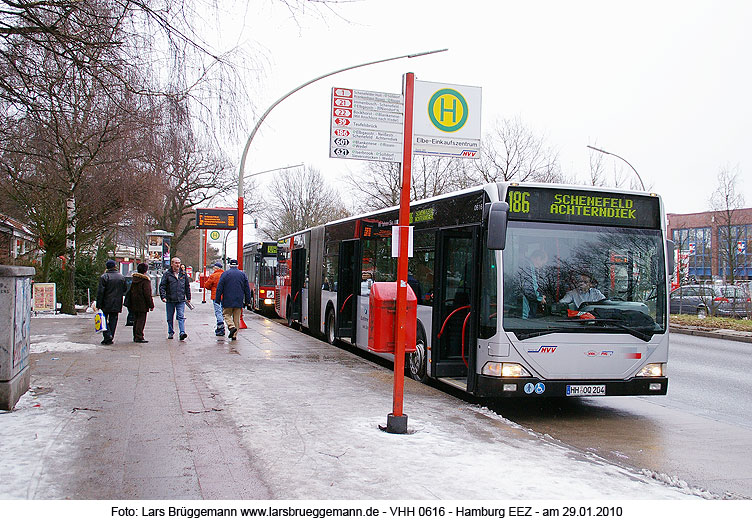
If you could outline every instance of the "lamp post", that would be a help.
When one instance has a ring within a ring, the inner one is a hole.
[[[342,68],[316,77],[296,87],[285,94],[277,100],[264,112],[256,123],[247,140],[241,158],[238,179],[238,231],[237,252],[239,256],[239,268],[242,269],[243,233],[243,187],[246,157],[253,140],[262,123],[273,109],[288,97],[305,87],[317,81],[333,75],[354,69],[390,61],[406,58],[413,58],[446,51],[446,49],[435,50],[404,55],[372,61]]]
[[[586,147],[604,154],[610,155],[622,160],[633,170],[638,179],[643,191],[645,191],[645,187],[643,182],[639,174],[631,163],[622,157],[614,153],[609,152],[599,148],[588,145]]]

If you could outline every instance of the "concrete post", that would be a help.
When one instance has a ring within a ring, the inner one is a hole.
[[[29,358],[30,344],[31,292],[31,279],[35,273],[35,268],[0,265],[0,409],[12,410],[22,395],[30,388],[30,363]]]

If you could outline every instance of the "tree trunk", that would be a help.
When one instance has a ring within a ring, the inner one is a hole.
[[[67,255],[66,267],[64,277],[64,282],[63,295],[61,298],[61,311],[62,313],[75,315],[75,239],[75,197],[73,194],[73,189],[71,189],[71,194],[66,203],[67,219],[66,251]]]

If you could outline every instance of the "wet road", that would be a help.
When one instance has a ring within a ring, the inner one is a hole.
[[[752,344],[676,334],[672,334],[668,371],[669,379],[668,395],[664,397],[591,398],[574,400],[559,399],[522,402],[507,401],[489,406],[495,411],[509,419],[562,442],[626,466],[654,471],[670,479],[679,478],[692,487],[708,490],[720,496],[752,498],[752,463],[749,454],[752,449],[752,382],[749,376],[752,371]]]

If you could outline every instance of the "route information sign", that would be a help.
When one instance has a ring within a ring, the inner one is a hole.
[[[398,162],[402,160],[404,106],[402,94],[396,94],[334,87],[332,91],[330,158],[355,159],[373,161]]]
[[[237,230],[237,209],[231,208],[215,208],[213,209],[196,209],[196,229],[202,229]]]

